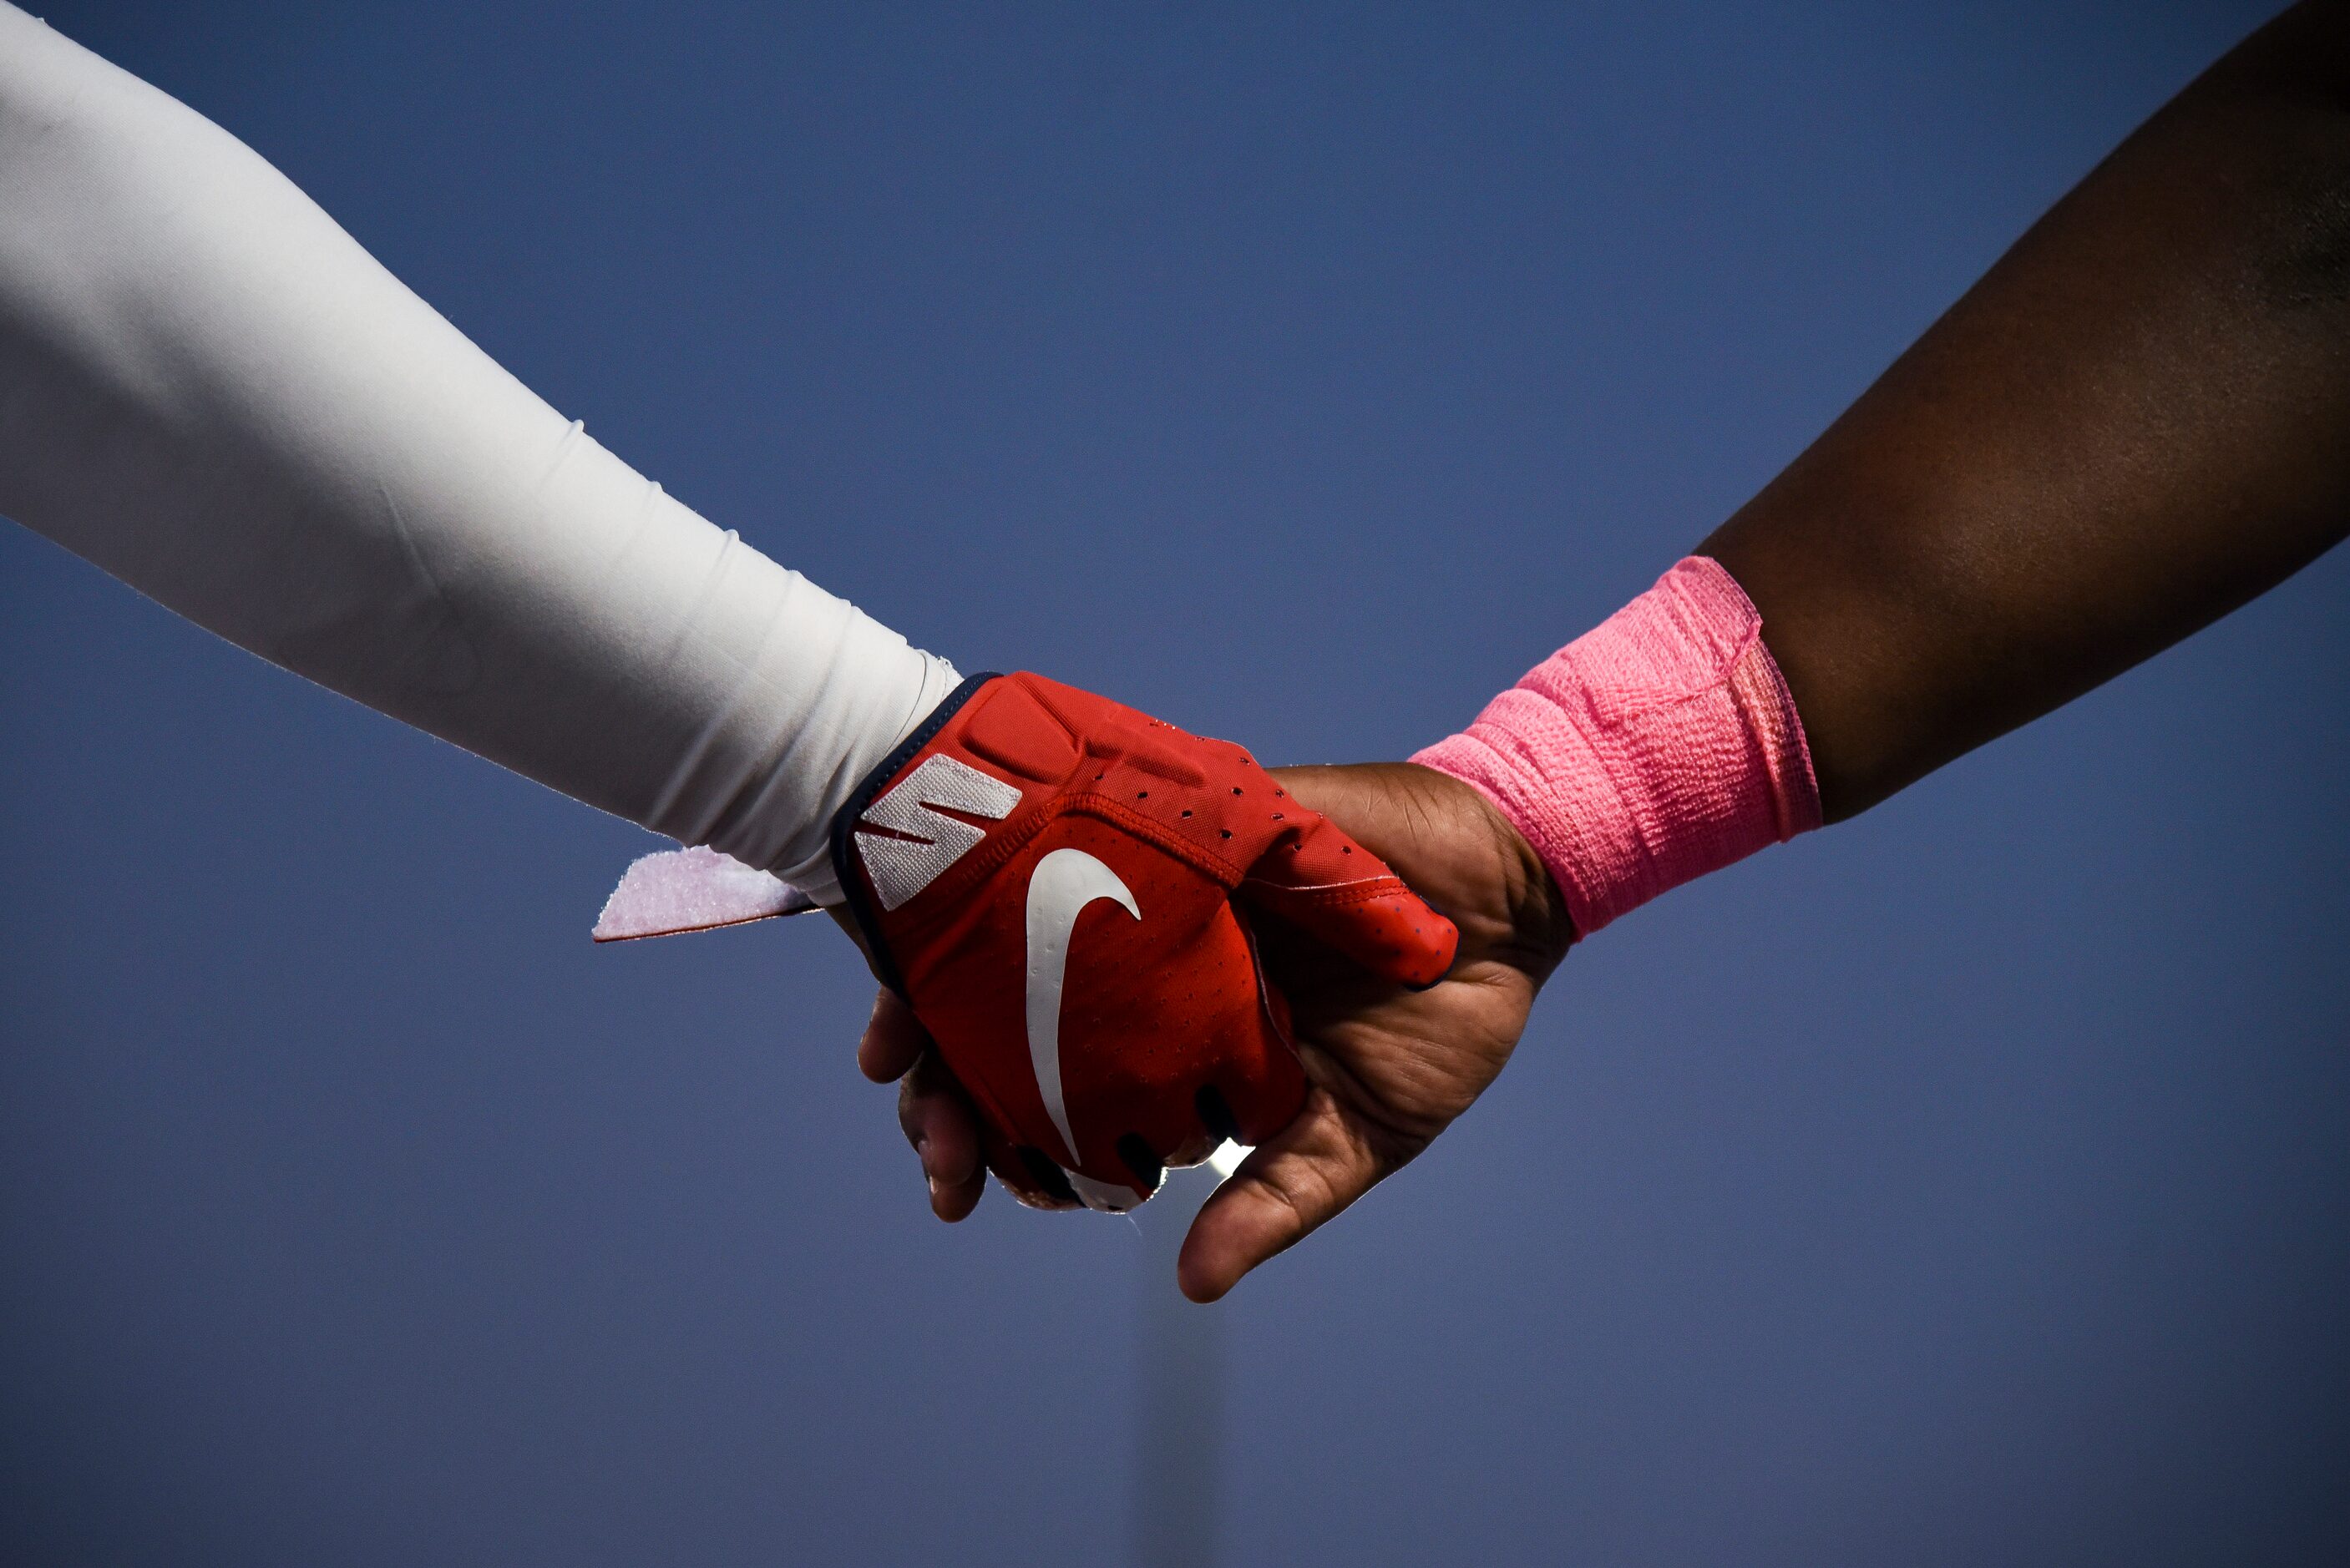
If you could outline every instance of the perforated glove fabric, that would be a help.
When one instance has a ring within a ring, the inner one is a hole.
[[[1294,1117],[1306,1094],[1284,1001],[1257,963],[1253,923],[1280,919],[1399,985],[1422,989],[1444,976],[1457,950],[1458,931],[1337,826],[1294,800],[1238,745],[1201,737],[1099,696],[1028,673],[972,677],[863,784],[834,820],[834,868],[879,975],[907,1000],[977,1106],[989,1167],[1024,1203],[1124,1211],[1151,1196],[1168,1166],[1197,1163],[1226,1137],[1260,1143]]]

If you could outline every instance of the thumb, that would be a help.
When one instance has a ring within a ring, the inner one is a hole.
[[[1343,1107],[1326,1088],[1311,1089],[1302,1110],[1287,1127],[1251,1154],[1232,1178],[1216,1189],[1196,1215],[1178,1256],[1179,1288],[1194,1302],[1211,1303],[1225,1295],[1245,1274],[1338,1214],[1410,1156]]]
[[[1451,968],[1460,938],[1455,926],[1410,890],[1385,862],[1362,846],[1332,821],[1316,814],[1297,830],[1283,836],[1252,867],[1235,895],[1256,909],[1277,918],[1384,978],[1416,991],[1433,985]]]

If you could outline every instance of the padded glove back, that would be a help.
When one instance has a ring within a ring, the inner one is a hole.
[[[1200,738],[1106,699],[1027,673],[969,680],[852,796],[833,825],[834,867],[880,977],[908,1001],[978,1106],[990,1168],[1026,1203],[1123,1210],[1151,1196],[1168,1166],[1197,1163],[1224,1137],[1260,1143],[1294,1117],[1306,1092],[1282,999],[1263,979],[1243,902],[1300,928],[1398,984],[1425,988],[1451,967],[1458,932],[1333,823],[1297,804],[1236,744]]]

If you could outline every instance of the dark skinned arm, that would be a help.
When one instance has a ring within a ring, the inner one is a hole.
[[[1853,815],[1941,764],[2111,678],[2270,587],[2350,533],[2350,0],[2299,5],[2244,43],[2139,130],[2039,223],[1791,467],[1700,547],[1728,567],[1763,613],[1765,639],[1796,697],[1830,822]],[[1265,963],[1292,1002],[1312,1091],[1305,1111],[1217,1192],[1197,1218],[1179,1267],[1186,1293],[1211,1301],[1406,1163],[1474,1101],[1508,1060],[1536,993],[1572,939],[1555,886],[1523,839],[1474,788],[1428,768],[1394,763],[1284,771],[1292,794],[1336,819],[1457,919],[1463,940],[1456,970],[1430,992],[1402,994],[1275,930],[1265,933]],[[899,1108],[945,1220],[966,1215],[982,1189],[969,1110],[912,1018],[885,995],[859,1058],[876,1078],[905,1077]]]
[[[1831,823],[1860,812],[1935,768],[2108,680],[2275,585],[2350,532],[2350,5],[2299,5],[2236,49],[2142,128],[2051,212],[1796,462],[1700,546],[1731,571],[1764,616],[1764,637],[1796,697]]]

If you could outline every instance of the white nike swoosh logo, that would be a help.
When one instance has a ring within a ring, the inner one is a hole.
[[[1116,901],[1139,921],[1141,916],[1133,893],[1104,862],[1082,850],[1065,847],[1049,852],[1036,864],[1028,886],[1025,912],[1026,951],[1025,1016],[1032,1066],[1046,1109],[1065,1144],[1067,1167],[1077,1164],[1076,1147],[1064,1102],[1059,1049],[1060,1013],[1070,942],[1076,922],[1084,909],[1097,898]]]

